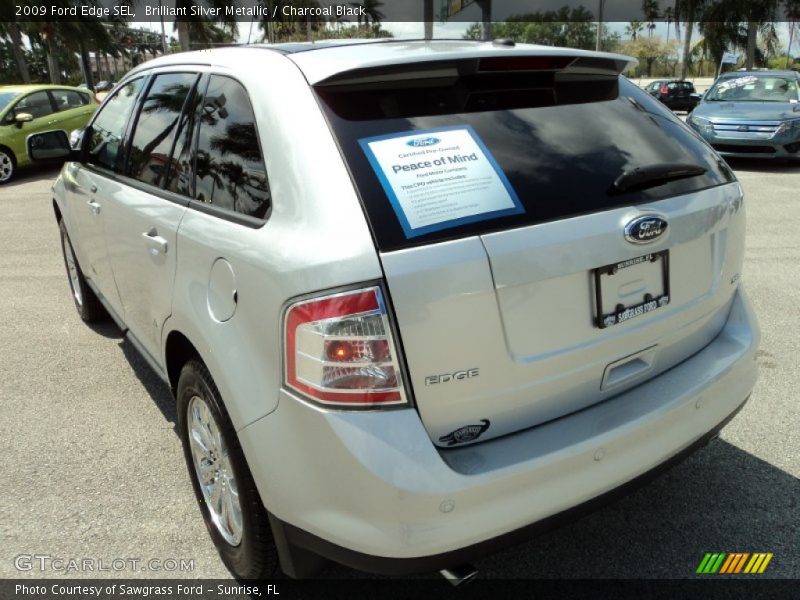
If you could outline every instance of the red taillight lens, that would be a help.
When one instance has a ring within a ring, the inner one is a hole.
[[[668,95],[668,89],[667,85],[662,85],[659,89],[659,93],[662,95]]]
[[[380,288],[378,286],[294,303],[287,310],[285,320],[286,386],[323,405],[345,407],[373,407],[406,403],[397,354]]]

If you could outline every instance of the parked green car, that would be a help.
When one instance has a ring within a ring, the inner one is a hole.
[[[29,135],[40,132],[59,129],[68,132],[85,126],[98,106],[98,102],[89,90],[65,86],[47,85],[21,85],[17,86],[0,86],[0,184],[6,183],[14,177],[18,168],[30,163],[27,153],[26,140]]]

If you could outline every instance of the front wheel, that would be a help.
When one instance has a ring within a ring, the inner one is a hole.
[[[16,168],[16,161],[12,152],[5,148],[0,148],[0,184],[6,183],[12,180],[15,174]]]
[[[177,387],[178,427],[193,488],[209,533],[224,563],[234,576],[241,579],[254,579],[271,576],[279,563],[266,511],[256,488],[234,430],[213,380],[204,364],[197,360],[191,360],[182,368]]]
[[[88,285],[75,255],[74,250],[62,219],[59,223],[62,251],[71,293],[77,310],[82,320],[89,323],[101,320],[106,317],[106,312],[94,292]]]

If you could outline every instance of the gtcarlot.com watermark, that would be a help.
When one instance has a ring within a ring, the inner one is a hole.
[[[59,557],[43,554],[19,554],[14,559],[14,566],[18,571],[27,572],[50,572],[67,574],[81,572],[140,572],[144,571],[169,573],[174,572],[194,572],[194,559],[180,558],[129,558]]]

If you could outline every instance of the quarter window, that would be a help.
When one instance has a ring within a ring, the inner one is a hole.
[[[270,204],[270,195],[265,167],[258,140],[254,114],[246,92],[241,84],[230,78],[222,76],[211,76],[200,114],[199,134],[196,155],[196,200],[256,218],[265,218]]]
[[[128,82],[119,89],[108,101],[98,114],[92,125],[91,138],[89,152],[89,162],[112,170],[116,169],[121,148],[121,144],[126,125],[134,107],[137,96],[142,84],[142,77]]]
[[[137,121],[129,153],[128,164],[128,174],[136,179],[146,183],[158,186],[165,181],[178,125],[184,105],[198,76],[193,73],[169,73],[156,76],[143,103]]]

